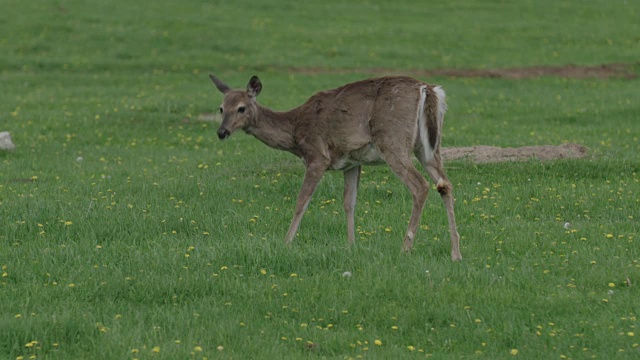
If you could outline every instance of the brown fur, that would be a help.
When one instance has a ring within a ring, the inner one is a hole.
[[[221,108],[223,121],[217,133],[223,140],[239,128],[254,136],[270,147],[291,152],[303,160],[306,167],[305,179],[299,195],[293,220],[286,237],[286,242],[291,242],[297,231],[301,218],[318,183],[326,170],[343,170],[345,175],[345,211],[347,215],[349,241],[354,243],[355,237],[353,221],[356,193],[362,165],[386,162],[413,194],[414,205],[404,244],[405,251],[411,249],[429,187],[427,182],[413,166],[410,154],[415,153],[437,185],[447,208],[452,239],[452,258],[459,261],[458,236],[453,215],[453,201],[450,184],[443,170],[439,150],[442,119],[438,118],[438,99],[433,86],[408,77],[383,77],[359,81],[315,94],[301,106],[285,112],[275,112],[257,103],[255,99],[263,88],[257,76],[252,77],[247,86],[247,90],[232,90],[221,81],[211,76],[217,88],[225,94]],[[424,105],[425,129],[419,130],[418,113]],[[420,131],[427,131],[428,143],[423,144],[419,135]],[[425,104],[420,104],[421,88],[426,88]]]
[[[430,86],[427,93],[425,110],[426,114],[426,125],[428,133],[429,145],[434,149],[440,148],[438,142],[440,138],[441,130],[438,124],[437,114],[437,110],[438,100],[436,94],[433,90],[433,86]]]

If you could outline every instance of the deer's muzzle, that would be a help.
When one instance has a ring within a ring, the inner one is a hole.
[[[223,140],[230,136],[230,132],[226,129],[222,128],[220,128],[217,130],[217,134],[219,138],[219,139]]]

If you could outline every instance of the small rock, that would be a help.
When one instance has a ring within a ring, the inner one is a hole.
[[[309,342],[307,342],[304,346],[305,350],[312,351],[317,350],[319,346],[317,343]]]
[[[15,146],[11,139],[10,134],[10,133],[6,131],[4,132],[0,132],[0,150],[12,150],[16,147]]]

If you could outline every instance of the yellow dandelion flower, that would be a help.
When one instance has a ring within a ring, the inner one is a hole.
[[[262,275],[266,275],[267,274],[267,270],[265,269],[261,269],[260,272]]]
[[[154,346],[156,347],[153,347],[151,351],[154,353],[159,353],[160,351],[160,347],[158,346]]]
[[[415,349],[415,347],[410,345],[406,347],[408,348],[407,349],[411,351],[414,351]]]
[[[514,356],[516,356],[518,353],[518,349],[511,349],[510,354]]]
[[[374,339],[374,344],[378,346],[381,346],[382,345],[382,341],[378,339],[376,339],[375,341]]]
[[[194,349],[195,352],[201,352],[203,351],[202,347],[198,346],[195,346]]]
[[[609,284],[608,282],[608,286],[611,288],[614,288],[616,286],[615,283],[610,282]]]

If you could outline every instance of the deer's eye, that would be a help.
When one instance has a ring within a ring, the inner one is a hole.
[[[219,111],[222,115],[223,111],[223,108],[221,107],[220,106]]]
[[[237,113],[244,113],[246,109],[244,106],[240,106],[242,107],[239,107],[237,111],[239,112]]]

